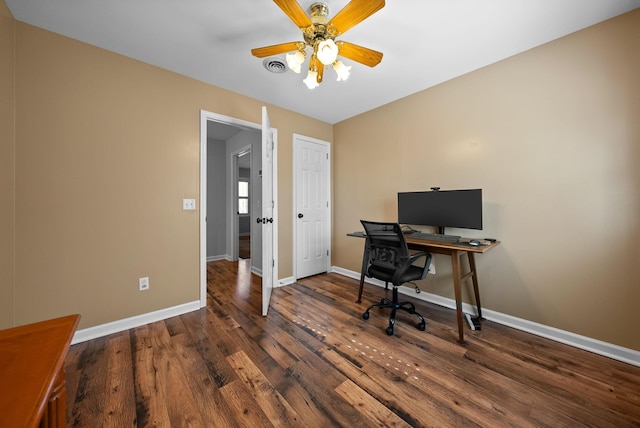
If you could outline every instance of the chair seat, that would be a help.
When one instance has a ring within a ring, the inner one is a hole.
[[[368,276],[387,282],[391,282],[396,271],[372,265],[368,269]],[[411,265],[400,277],[399,282],[401,284],[406,282],[413,281],[421,279],[423,272],[423,268],[421,267]]]

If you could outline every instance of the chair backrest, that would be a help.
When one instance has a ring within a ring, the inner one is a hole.
[[[401,227],[398,223],[384,222],[376,222],[361,220],[363,226],[366,234],[366,251],[368,254],[368,266],[373,266],[383,269],[392,271],[396,269],[399,263],[408,256],[408,248]]]

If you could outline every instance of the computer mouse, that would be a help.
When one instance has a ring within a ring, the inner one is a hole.
[[[476,240],[470,240],[469,243],[469,245],[474,246],[479,246],[481,244],[480,241]]]

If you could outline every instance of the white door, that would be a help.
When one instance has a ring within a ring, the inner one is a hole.
[[[330,230],[330,205],[329,190],[330,186],[329,163],[329,143],[294,134],[295,214],[296,242],[296,279],[327,272],[329,266]]]
[[[275,141],[273,131],[270,125],[267,109],[263,105],[262,110],[262,209],[260,222],[262,226],[262,315],[266,317],[269,307],[270,299],[275,280],[274,276],[276,275],[274,256],[274,187],[273,178]]]

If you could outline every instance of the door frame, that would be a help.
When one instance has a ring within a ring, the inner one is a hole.
[[[205,307],[207,299],[207,262],[206,258],[207,228],[207,221],[206,223],[207,212],[207,124],[211,121],[240,127],[255,130],[262,133],[262,125],[204,110],[200,110],[200,218],[199,225],[200,253],[199,257],[200,273],[200,307]],[[278,239],[278,219],[274,215],[273,231],[274,229],[274,278],[278,279]],[[274,203],[277,208],[278,201],[277,183],[277,151],[274,150],[273,169],[273,181],[274,185],[273,196]],[[278,132],[275,128],[273,132]]]
[[[247,145],[231,153],[232,165],[229,180],[231,199],[228,203],[232,207],[227,212],[228,224],[232,226],[228,229],[231,234],[230,244],[232,261],[239,261],[239,216],[237,215],[238,207],[238,189],[237,184],[239,179],[238,166],[238,158],[240,154],[243,154],[248,152],[252,163],[253,161],[253,154],[251,150],[251,145]],[[253,222],[250,222],[250,235],[254,233]],[[250,208],[250,215],[254,214]],[[255,179],[252,175],[251,180]]]
[[[292,208],[293,252],[293,275],[294,281],[298,279],[297,266],[298,257],[297,240],[298,237],[297,206],[297,156],[299,148],[298,142],[303,140],[312,143],[321,145],[325,147],[328,155],[326,180],[325,184],[328,192],[327,198],[328,202],[327,211],[327,228],[324,239],[326,239],[328,253],[326,271],[331,272],[332,221],[332,214],[331,159],[331,143],[326,141],[317,139],[294,133],[293,136],[292,152],[293,158],[293,169],[292,173],[293,183]]]

